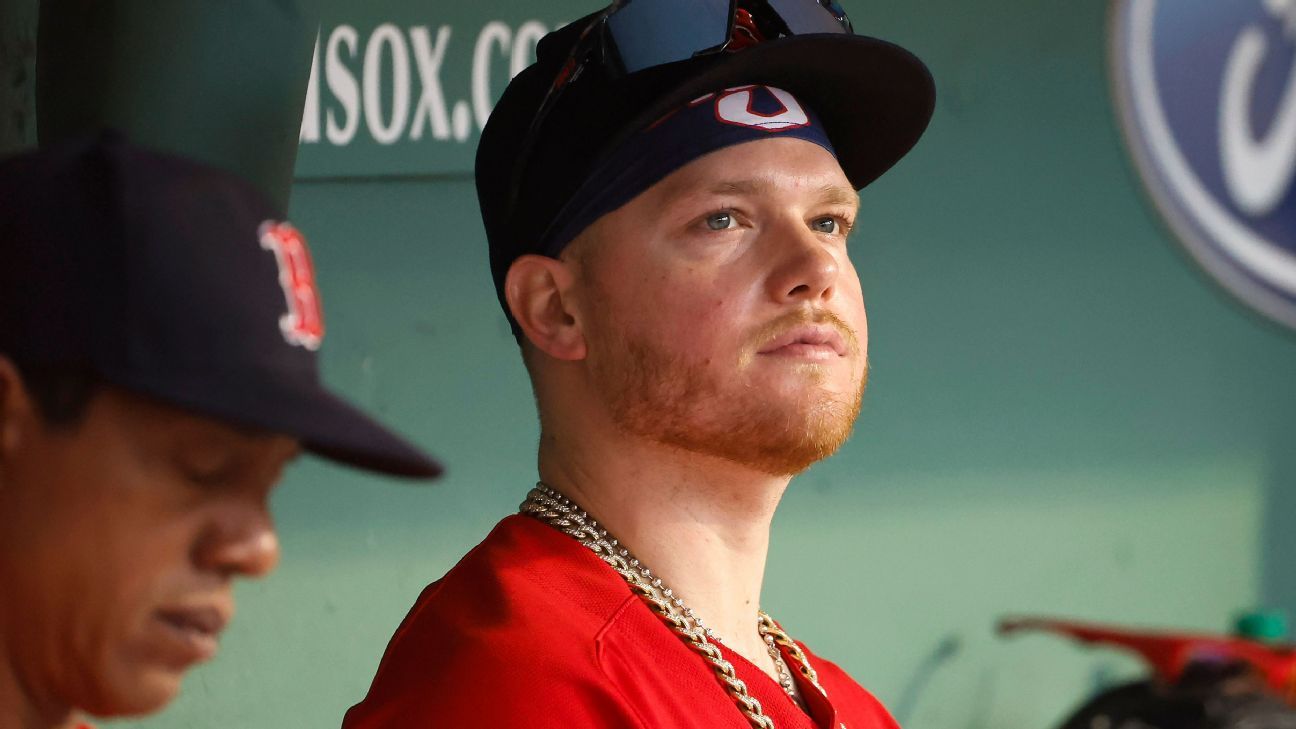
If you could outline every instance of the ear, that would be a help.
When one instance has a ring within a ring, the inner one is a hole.
[[[512,315],[530,342],[539,350],[557,359],[570,361],[584,359],[587,349],[583,331],[574,311],[570,294],[575,277],[570,263],[541,255],[528,254],[520,257],[512,263],[505,279],[505,297]]]
[[[20,445],[24,429],[32,422],[33,404],[24,382],[14,362],[0,354],[0,463],[4,462]]]

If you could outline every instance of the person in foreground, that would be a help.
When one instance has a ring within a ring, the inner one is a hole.
[[[895,46],[853,34],[840,8],[811,0],[728,3],[665,0],[617,4],[545,37],[536,64],[512,80],[483,133],[477,159],[478,192],[499,296],[516,330],[536,394],[541,424],[538,483],[522,505],[444,577],[423,592],[386,650],[367,697],[345,715],[346,729],[413,726],[894,728],[886,709],[835,665],[816,656],[759,607],[772,515],[792,477],[839,449],[857,417],[867,374],[867,329],[861,287],[846,246],[858,207],[857,191],[890,167],[916,143],[932,112],[933,83],[921,62]]]
[[[304,240],[290,224],[272,219],[271,205],[244,181],[189,161],[144,150],[109,132],[0,161],[0,729],[44,729],[83,726],[84,716],[138,715],[158,710],[174,696],[187,669],[214,656],[220,634],[233,615],[232,579],[268,574],[280,557],[267,500],[284,467],[303,449],[355,466],[409,477],[430,477],[441,470],[435,462],[323,389],[315,361],[324,331],[311,261]]]

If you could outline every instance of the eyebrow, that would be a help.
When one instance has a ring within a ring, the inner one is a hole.
[[[760,179],[725,181],[710,188],[708,192],[715,195],[731,194],[736,195],[754,195],[769,194],[773,192],[774,186],[770,181]],[[829,183],[822,186],[817,191],[820,202],[827,204],[857,206],[859,201],[857,193],[852,189]]]

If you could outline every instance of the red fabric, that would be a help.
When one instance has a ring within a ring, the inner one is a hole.
[[[438,727],[630,727],[642,729],[748,729],[747,721],[706,664],[635,596],[620,576],[576,540],[528,516],[508,516],[445,577],[426,588],[391,640],[366,699],[346,713],[343,729]],[[835,665],[807,652],[829,699],[824,699],[810,684],[800,684],[812,715],[799,709],[772,679],[736,654],[725,653],[778,729],[899,729],[881,704]]]

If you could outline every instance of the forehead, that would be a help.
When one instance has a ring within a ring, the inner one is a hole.
[[[259,447],[273,442],[291,440],[261,430],[244,427],[212,417],[187,410],[144,396],[114,387],[106,387],[92,402],[88,418],[104,426],[117,429],[121,435],[128,436],[139,447],[161,450],[199,445],[216,446],[231,449],[243,449]]]

